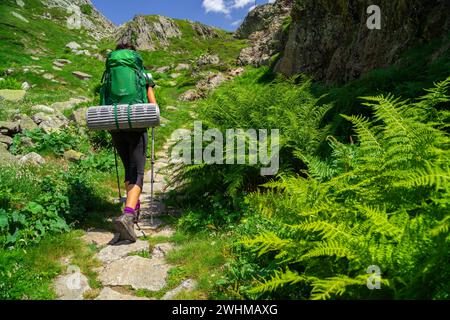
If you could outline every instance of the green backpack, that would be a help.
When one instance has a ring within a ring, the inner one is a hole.
[[[110,53],[106,62],[106,69],[102,79],[102,83],[100,91],[100,104],[104,105],[127,104],[148,103],[146,88],[147,81],[144,74],[143,61],[139,53],[131,50],[118,50]]]

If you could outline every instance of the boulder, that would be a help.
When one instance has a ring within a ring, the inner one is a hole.
[[[33,152],[26,155],[25,155],[19,159],[19,163],[22,164],[41,165],[45,164],[46,162],[44,158],[38,154],[34,152]]]
[[[86,108],[82,108],[75,110],[70,117],[70,119],[80,125],[82,125],[86,124]]]
[[[223,73],[218,73],[216,74],[212,74],[208,75],[206,79],[199,81],[197,85],[196,86],[197,89],[203,92],[211,91],[212,90],[216,88],[228,79],[227,78]]]
[[[73,108],[79,104],[88,101],[88,98],[82,97],[78,98],[71,98],[70,100],[62,102],[57,102],[52,104],[51,107],[53,109],[57,111],[61,112],[68,109]]]
[[[62,66],[73,63],[70,60],[66,59],[57,59],[55,60],[54,60],[53,64],[60,64],[57,66]]]
[[[172,78],[175,79],[181,76],[181,73],[174,73],[170,74],[171,79]]]
[[[54,114],[55,112],[56,111],[52,108],[44,105],[34,105],[36,106],[32,106],[31,109],[34,112],[41,112],[49,114]]]
[[[26,91],[30,89],[31,87],[29,83],[27,82],[23,82],[21,86],[22,90],[25,90]]]
[[[66,43],[66,47],[72,50],[72,51],[76,50],[81,49],[81,45],[76,42],[73,41],[71,42],[67,44]]]
[[[167,106],[166,109],[166,111],[176,111],[179,109],[173,106]]]
[[[164,67],[160,67],[155,70],[158,73],[164,73],[168,72],[171,68],[168,66],[162,66]]]
[[[25,96],[26,95],[26,91],[24,90],[18,90],[2,89],[4,90],[0,90],[0,100],[2,100],[1,98],[8,101],[17,102],[21,101]]]
[[[64,153],[64,159],[71,162],[77,162],[85,158],[85,155],[82,153],[78,152],[74,150],[69,150],[65,152]]]
[[[76,71],[72,72],[73,75],[82,80],[88,80],[92,78],[92,75],[79,71]]]
[[[17,159],[15,156],[8,152],[6,144],[0,143],[0,164],[15,164],[17,160]]]
[[[197,61],[197,65],[199,66],[215,64],[219,64],[220,63],[220,59],[218,55],[214,54],[214,55],[209,54],[205,54],[201,56],[200,56],[198,60]]]
[[[193,89],[191,89],[187,91],[179,96],[179,100],[182,101],[192,101],[197,100],[203,98],[203,95]]]
[[[22,132],[27,131],[32,131],[38,128],[37,124],[28,116],[26,115],[20,115],[19,122],[20,131]]]
[[[245,69],[243,67],[239,67],[235,69],[234,69],[229,72],[229,74],[231,77],[235,77],[239,76],[245,72]]]
[[[181,63],[175,68],[175,71],[179,71],[188,70],[192,67],[189,64]]]
[[[8,149],[13,143],[13,139],[11,137],[4,135],[0,134],[0,143],[6,145]]]
[[[54,75],[49,73],[46,73],[42,75],[43,78],[47,80],[52,80],[56,77]]]
[[[12,136],[15,134],[20,132],[20,127],[18,122],[16,120],[15,122],[9,121],[0,121],[0,129],[5,135],[9,135]]]

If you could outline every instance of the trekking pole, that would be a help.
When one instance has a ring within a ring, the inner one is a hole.
[[[121,189],[120,187],[120,183],[118,167],[117,155],[115,147],[113,147],[114,151],[115,164],[116,172],[117,181],[119,196],[119,203],[121,203],[122,199]]]
[[[150,200],[151,214],[151,225],[153,226],[154,221],[153,220],[153,212],[154,208],[153,208],[154,188],[154,174],[155,154],[155,146],[154,148],[155,142],[155,129],[156,128],[152,127],[152,138],[151,157],[151,196]]]

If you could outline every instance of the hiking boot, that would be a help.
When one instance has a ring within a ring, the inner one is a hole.
[[[135,217],[133,215],[123,214],[123,215],[116,219],[115,221],[115,225],[116,229],[120,234],[120,240],[128,240],[136,243],[137,237],[134,230],[134,221]]]

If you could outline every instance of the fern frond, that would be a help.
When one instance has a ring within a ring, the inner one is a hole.
[[[301,275],[288,269],[285,271],[279,270],[275,270],[274,273],[269,280],[265,281],[260,281],[258,285],[249,290],[250,293],[256,293],[273,292],[284,286],[289,285],[294,285],[300,282],[309,282],[314,278]]]
[[[329,240],[330,241],[319,242],[314,248],[309,250],[306,254],[302,255],[299,260],[302,261],[317,257],[324,256],[332,257],[335,256],[339,258],[347,258],[348,260],[352,260],[356,258],[355,254],[352,250],[345,246],[345,244],[339,241]]]

